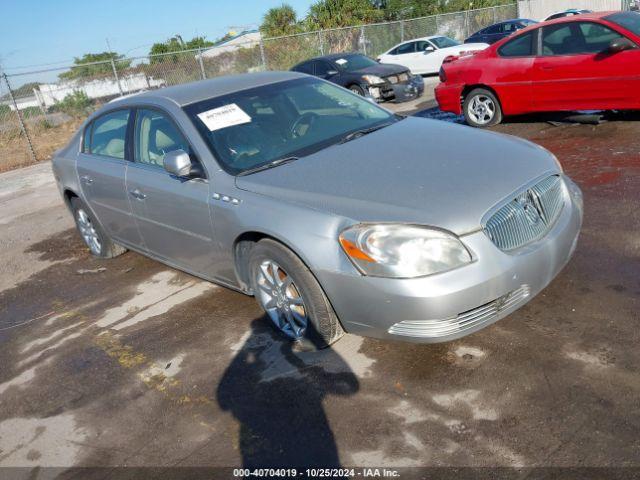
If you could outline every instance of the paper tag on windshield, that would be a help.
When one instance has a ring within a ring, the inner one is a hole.
[[[337,60],[334,62],[340,65],[343,65],[349,62],[345,59],[341,59],[343,58]]]
[[[234,103],[200,113],[198,116],[210,131],[213,131],[237,125],[251,122],[251,117],[247,114],[239,107]]]

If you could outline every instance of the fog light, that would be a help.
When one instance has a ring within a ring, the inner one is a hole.
[[[378,87],[370,87],[369,90],[370,94],[375,98],[380,98],[380,88]]]

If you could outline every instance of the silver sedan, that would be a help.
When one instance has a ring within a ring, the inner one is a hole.
[[[543,289],[567,263],[575,248],[582,221],[582,196],[552,154],[537,145],[511,137],[421,118],[403,118],[326,81],[293,72],[268,72],[215,79],[148,92],[111,102],[89,117],[68,145],[54,156],[53,169],[61,192],[76,221],[81,236],[94,255],[110,258],[130,249],[197,276],[256,297],[274,326],[290,339],[311,338],[320,346],[330,345],[346,331],[367,336],[437,343],[465,336],[515,311]]]

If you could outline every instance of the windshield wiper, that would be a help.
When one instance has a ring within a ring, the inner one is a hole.
[[[337,144],[342,144],[355,139],[373,132],[393,124],[394,122],[389,122],[383,124],[355,131],[348,134],[343,137]]]
[[[258,166],[240,172],[237,176],[243,176],[255,173],[261,171],[276,167],[277,166],[295,161],[300,158],[295,156],[291,156],[287,157],[280,158]]]

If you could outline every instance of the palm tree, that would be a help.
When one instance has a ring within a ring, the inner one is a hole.
[[[259,29],[264,36],[270,37],[286,35],[297,33],[300,29],[299,24],[295,10],[288,4],[283,3],[280,7],[270,8],[264,16],[262,24]]]

